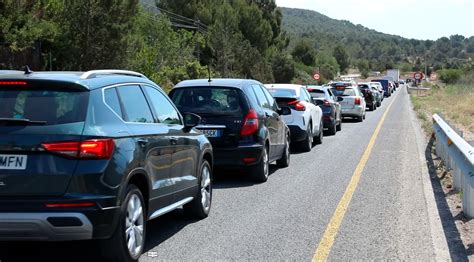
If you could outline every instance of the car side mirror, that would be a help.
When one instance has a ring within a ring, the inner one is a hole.
[[[193,127],[198,126],[201,122],[201,118],[199,115],[192,113],[191,113],[187,112],[189,113],[184,113],[184,128],[185,132],[189,132]]]
[[[290,108],[285,106],[286,107],[283,107],[279,108],[278,113],[280,115],[291,115],[291,110]]]
[[[341,97],[337,97],[337,101],[340,102],[344,101],[343,100],[343,98]]]

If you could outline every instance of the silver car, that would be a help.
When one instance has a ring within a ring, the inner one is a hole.
[[[342,109],[342,116],[347,117],[356,118],[360,123],[365,119],[366,111],[366,102],[363,95],[360,91],[357,85],[353,82],[335,82],[330,84],[332,88],[331,89],[334,95],[342,98],[342,101],[340,102]]]

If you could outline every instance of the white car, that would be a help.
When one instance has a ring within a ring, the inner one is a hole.
[[[312,148],[314,143],[321,144],[323,137],[323,128],[322,111],[320,107],[314,104],[310,94],[308,92],[304,86],[291,84],[267,84],[265,86],[275,99],[280,107],[289,107],[291,110],[291,114],[282,116],[283,120],[290,129],[292,143],[297,142],[302,151],[309,152]]]
[[[332,88],[331,89],[333,94],[344,99],[340,102],[342,109],[342,117],[349,117],[356,118],[360,123],[365,119],[366,111],[366,102],[363,95],[356,84],[349,82],[335,82],[330,84]]]

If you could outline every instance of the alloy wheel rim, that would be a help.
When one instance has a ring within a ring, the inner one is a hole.
[[[204,210],[207,214],[209,212],[211,203],[211,173],[209,168],[206,164],[203,168],[201,178],[201,203]]]
[[[144,222],[143,207],[141,202],[139,198],[135,193],[130,198],[127,204],[127,214],[125,218],[125,232],[127,247],[130,254],[133,258],[137,258],[140,254],[143,247],[144,241],[143,233],[144,231]]]

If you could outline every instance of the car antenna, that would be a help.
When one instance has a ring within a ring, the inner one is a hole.
[[[211,71],[209,63],[207,66],[208,72],[208,81],[209,83],[212,82],[211,75]]]
[[[29,74],[33,73],[33,71],[28,67],[30,66],[26,65],[24,67],[24,74],[28,75]]]

